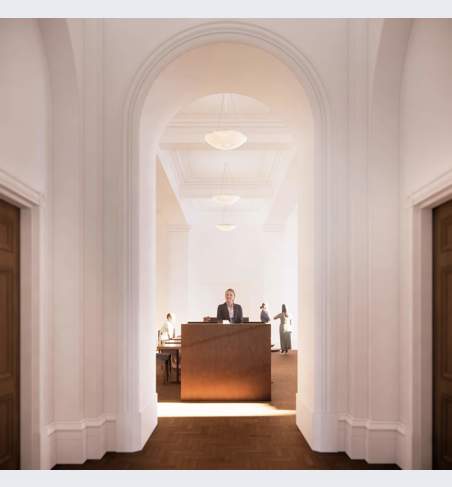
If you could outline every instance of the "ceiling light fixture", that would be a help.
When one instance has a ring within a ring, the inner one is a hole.
[[[228,151],[236,149],[242,146],[247,140],[247,136],[243,133],[237,130],[222,130],[221,125],[222,115],[227,112],[226,101],[226,94],[223,94],[220,110],[217,130],[207,133],[204,138],[206,143],[218,150]],[[231,107],[233,101],[232,94],[229,94]]]
[[[225,151],[232,150],[236,149],[243,145],[247,140],[246,135],[241,132],[234,130],[219,130],[205,134],[205,141],[212,147],[216,149]]]
[[[212,197],[212,199],[216,202],[220,204],[227,205],[232,205],[239,201],[240,197],[241,196],[229,194],[219,194]]]
[[[216,227],[219,230],[224,232],[228,232],[234,230],[236,227],[237,226],[233,224],[221,223],[222,224],[217,224]]]

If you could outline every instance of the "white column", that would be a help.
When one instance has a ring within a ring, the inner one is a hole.
[[[102,34],[102,21],[71,20],[69,24],[71,35],[70,40],[61,23],[48,21],[44,30],[44,41],[48,47],[50,72],[52,77],[52,155],[50,212],[52,216],[50,241],[51,297],[49,318],[52,322],[53,335],[54,411],[53,423],[48,426],[48,464],[73,462],[82,463],[88,458],[98,458],[114,447],[111,422],[104,414],[104,369],[103,271],[104,267],[103,226],[103,175]],[[65,48],[74,53],[74,58],[64,54]]]
[[[368,134],[368,78],[367,55],[367,21],[352,21],[349,26],[349,136],[350,190],[349,194],[350,216],[350,284],[349,307],[349,372],[350,376],[348,413],[354,418],[368,418],[369,370],[369,334],[368,311],[369,290],[368,281],[368,245],[368,150],[367,146]],[[348,453],[352,456],[363,450],[363,444],[356,445],[356,437],[352,443],[348,444]]]
[[[83,210],[83,262],[84,266],[83,287],[84,360],[85,364],[84,375],[84,415],[89,418],[98,418],[104,411],[104,399],[103,395],[104,381],[104,365],[103,342],[104,337],[103,308],[103,233],[102,229],[103,215],[103,178],[102,87],[102,52],[103,26],[101,21],[87,19],[84,23],[84,100],[84,125]],[[102,447],[98,448],[101,453]]]
[[[188,310],[188,263],[189,235],[190,225],[168,225],[168,256],[167,281],[168,297],[167,301],[168,305],[168,312],[175,313],[176,330],[176,334],[180,334],[181,330],[180,324],[189,321]]]

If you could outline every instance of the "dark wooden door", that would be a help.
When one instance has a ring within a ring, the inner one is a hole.
[[[433,281],[434,285],[433,294],[433,464],[434,468],[447,469],[452,469],[452,200],[434,209],[433,214]]]
[[[19,406],[19,330],[20,323],[19,312],[19,209],[7,203],[0,200],[0,468],[12,469],[20,467],[19,432],[19,421],[20,417]]]

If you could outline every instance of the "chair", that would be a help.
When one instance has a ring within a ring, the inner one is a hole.
[[[159,360],[164,363],[165,367],[165,383],[168,383],[171,373],[171,355],[172,354],[168,353],[157,352],[156,355],[157,360]]]

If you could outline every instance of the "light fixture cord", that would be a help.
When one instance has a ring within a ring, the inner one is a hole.
[[[223,116],[223,111],[225,110],[225,106],[226,102],[225,101],[225,96],[226,96],[223,92],[220,105],[220,110],[217,125],[217,129],[215,130],[220,131],[221,129],[221,127],[223,119],[222,114]]]
[[[234,96],[231,92],[230,96],[231,112],[232,116],[233,114],[232,118],[236,120],[234,121],[237,122],[239,118],[238,114],[238,110],[235,104],[234,100]],[[237,128],[241,127],[236,123],[235,122],[235,127]]]
[[[224,163],[222,179],[221,192],[221,194],[225,195],[225,190],[224,188],[225,184],[226,172],[227,162],[225,161]],[[222,218],[221,218],[223,225],[224,223],[224,217],[226,205],[226,203],[223,203],[222,214]]]

